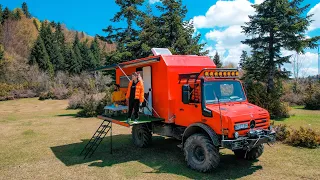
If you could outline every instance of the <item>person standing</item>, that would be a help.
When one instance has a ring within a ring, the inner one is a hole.
[[[137,122],[139,117],[138,113],[140,104],[142,104],[144,100],[144,88],[142,79],[139,73],[135,72],[132,75],[132,79],[129,83],[129,84],[126,96],[127,103],[129,107],[128,112],[128,116],[127,123],[129,123],[133,113],[134,117],[136,123]]]

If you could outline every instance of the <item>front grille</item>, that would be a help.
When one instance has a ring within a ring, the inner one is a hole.
[[[238,124],[248,123],[248,128],[244,129],[241,130],[246,130],[250,129],[250,122],[253,121],[255,122],[255,127],[253,128],[268,128],[269,124],[268,120],[265,118],[257,118],[259,119],[249,120],[245,120],[240,122],[236,122],[235,125]]]

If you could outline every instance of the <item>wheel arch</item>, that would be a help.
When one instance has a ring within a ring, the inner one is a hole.
[[[196,133],[202,133],[208,135],[212,141],[215,146],[220,146],[218,135],[214,132],[214,130],[207,125],[202,123],[195,123],[193,124],[192,124],[186,128],[182,136],[182,147],[184,147],[184,144],[187,138]]]

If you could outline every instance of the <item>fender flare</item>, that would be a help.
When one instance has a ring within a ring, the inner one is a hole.
[[[220,146],[219,138],[217,134],[216,134],[214,130],[207,125],[202,123],[196,123],[192,124],[186,128],[182,136],[182,147],[184,147],[184,144],[187,138],[193,134],[197,133],[198,132],[204,132],[210,137],[212,141],[215,146]]]

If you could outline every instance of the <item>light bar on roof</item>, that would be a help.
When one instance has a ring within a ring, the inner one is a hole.
[[[223,78],[236,78],[240,75],[239,74],[238,70],[207,70],[205,71],[204,72],[204,76],[206,77]]]

